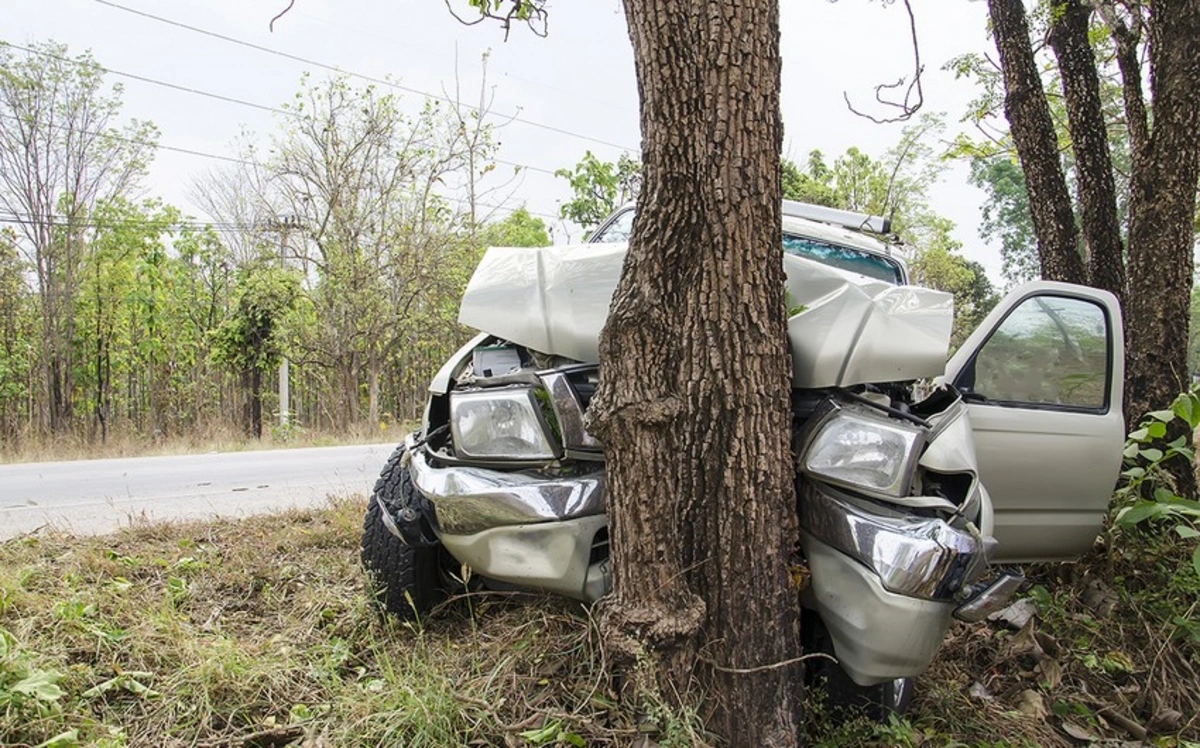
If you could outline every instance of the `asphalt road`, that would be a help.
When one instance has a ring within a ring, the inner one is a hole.
[[[48,526],[77,534],[101,534],[136,522],[245,516],[296,506],[320,505],[329,497],[369,493],[394,444],[382,444],[192,455],[0,465],[0,541]]]

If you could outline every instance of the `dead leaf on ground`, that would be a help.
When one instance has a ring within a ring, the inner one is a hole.
[[[1017,710],[1022,714],[1033,719],[1044,720],[1048,713],[1043,698],[1038,692],[1028,689],[1021,691],[1020,700]]]
[[[1091,743],[1100,741],[1101,737],[1088,728],[1073,722],[1066,720],[1062,720],[1062,730],[1075,739]]]
[[[1147,725],[1147,729],[1151,732],[1156,733],[1169,733],[1177,731],[1184,721],[1184,715],[1175,709],[1165,708],[1157,712]]]
[[[1057,688],[1062,680],[1062,669],[1057,660],[1048,656],[1042,658],[1037,665],[1037,669],[1043,680],[1051,690]]]

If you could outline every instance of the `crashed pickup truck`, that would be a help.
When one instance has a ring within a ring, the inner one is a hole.
[[[811,575],[802,597],[805,647],[834,655],[836,665],[819,658],[810,669],[836,703],[864,705],[877,716],[907,707],[912,678],[931,663],[953,618],[978,621],[1006,603],[1023,579],[1008,563],[1074,558],[1090,548],[1100,528],[1122,454],[1123,334],[1117,299],[1105,291],[1061,283],[1032,282],[1011,291],[946,362],[954,311],[950,294],[910,285],[906,267],[884,219],[785,200],[780,249],[792,313],[787,325],[793,368],[792,399],[801,550]],[[583,246],[490,249],[474,273],[462,301],[459,321],[481,332],[448,360],[431,382],[423,424],[389,459],[370,499],[364,523],[362,558],[378,600],[393,614],[409,618],[425,613],[453,587],[463,565],[487,585],[543,590],[591,602],[610,588],[604,448],[586,429],[584,417],[598,382],[598,339],[623,262],[634,211],[632,206],[615,213]]]

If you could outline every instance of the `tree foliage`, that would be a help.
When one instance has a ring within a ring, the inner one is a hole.
[[[486,224],[479,233],[479,241],[484,246],[511,247],[542,247],[552,244],[545,223],[541,218],[533,216],[524,206],[511,213],[503,219]]]
[[[573,192],[573,198],[560,206],[560,216],[590,230],[619,206],[637,198],[640,189],[642,168],[640,162],[627,154],[622,154],[615,163],[600,160],[588,150],[573,169],[559,168],[554,175],[567,179]]]
[[[48,396],[39,400],[39,420],[55,432],[67,432],[73,421],[75,358],[74,346],[76,306],[86,253],[85,242],[97,204],[126,195],[135,187],[153,153],[154,126],[136,121],[118,127],[121,105],[121,87],[106,88],[101,67],[88,54],[72,59],[63,45],[35,42],[32,54],[20,59],[8,45],[0,45],[0,210],[17,225],[40,292],[40,333],[44,341],[44,355],[40,357],[40,387]]]

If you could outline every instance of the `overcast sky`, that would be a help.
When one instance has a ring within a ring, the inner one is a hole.
[[[287,0],[0,0],[0,40],[16,44],[52,39],[78,53],[88,49],[107,69],[265,106],[277,106],[293,97],[305,69],[323,78],[330,73],[311,62],[374,78],[389,77],[408,91],[397,91],[414,110],[424,102],[422,94],[453,97],[457,79],[465,101],[477,101],[482,73],[481,56],[490,50],[486,80],[495,124],[501,124],[499,159],[527,167],[490,201],[512,207],[522,204],[549,219],[568,196],[566,181],[551,176],[554,169],[575,164],[587,149],[612,161],[624,150],[636,154],[639,142],[636,92],[631,51],[619,0],[563,0],[551,3],[550,35],[543,39],[516,28],[507,43],[496,25],[463,26],[453,19],[441,0],[301,0],[269,31],[269,20],[287,5]],[[799,160],[816,147],[833,157],[854,145],[877,157],[898,140],[901,125],[876,125],[847,111],[842,92],[868,109],[875,85],[912,73],[908,20],[902,5],[872,0],[782,0],[784,152]],[[114,76],[125,87],[125,114],[157,123],[161,145],[209,155],[160,151],[147,184],[147,191],[200,216],[185,194],[191,177],[222,163],[211,155],[236,155],[235,139],[244,129],[258,134],[261,141],[279,124],[277,114],[127,77]],[[986,3],[968,0],[921,0],[916,7],[924,77],[925,110],[946,112],[955,124],[973,92],[940,68],[958,53],[991,51],[986,34]],[[933,210],[954,220],[966,255],[983,263],[995,281],[999,276],[999,256],[976,235],[981,194],[966,183],[966,167],[949,164],[943,182],[933,191]],[[512,177],[514,167],[502,164],[496,172]]]

